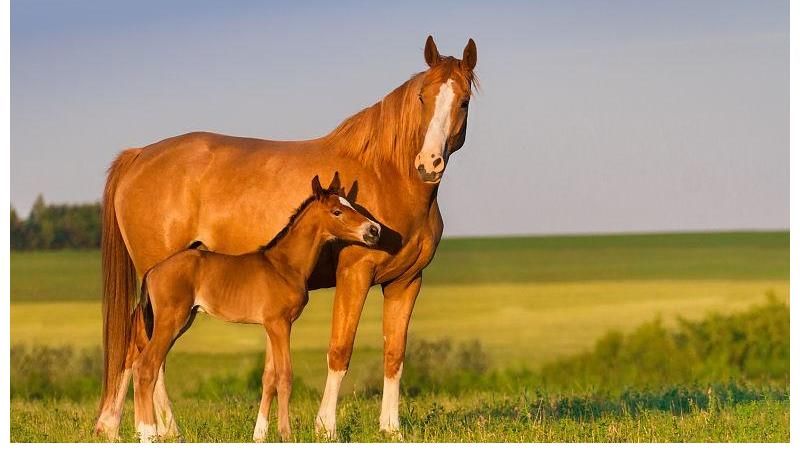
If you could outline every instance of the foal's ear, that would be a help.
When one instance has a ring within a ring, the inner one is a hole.
[[[318,175],[313,178],[312,183],[312,190],[313,194],[316,198],[320,198],[323,194],[323,190],[320,183],[319,177]]]
[[[426,41],[424,52],[425,59],[427,64],[431,67],[438,63],[440,59],[439,53],[433,38],[430,34]]]
[[[477,48],[475,43],[472,38],[470,38],[464,50],[461,64],[463,68],[467,71],[471,71],[475,68],[477,61]]]
[[[328,192],[340,193],[341,189],[341,183],[338,170],[336,171],[332,180],[328,188]]]

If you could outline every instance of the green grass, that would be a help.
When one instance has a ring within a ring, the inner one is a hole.
[[[456,345],[477,339],[495,375],[514,385],[487,393],[485,377],[455,391],[436,392],[425,384],[417,396],[404,394],[401,413],[406,441],[526,441],[530,442],[615,441],[788,441],[788,393],[779,385],[776,393],[760,394],[764,382],[757,382],[755,391],[719,406],[699,405],[677,409],[659,405],[665,387],[697,388],[692,397],[707,390],[707,386],[687,383],[687,378],[720,378],[705,367],[651,382],[636,355],[615,350],[614,365],[634,365],[618,375],[649,405],[638,410],[619,389],[597,396],[592,390],[606,370],[591,352],[598,341],[608,346],[630,335],[634,341],[657,317],[665,330],[680,329],[679,317],[692,321],[706,319],[711,312],[734,317],[773,294],[777,304],[789,302],[789,259],[788,232],[622,235],[443,240],[432,266],[425,272],[423,288],[410,327],[411,344],[447,337]],[[88,355],[67,361],[57,354],[49,360],[56,367],[45,377],[70,381],[80,377],[73,393],[60,394],[46,383],[23,386],[37,396],[20,396],[12,386],[11,441],[94,441],[90,434],[99,388],[98,350],[101,342],[99,252],[93,251],[11,253],[11,343],[29,349],[65,346]],[[202,315],[177,343],[168,360],[168,385],[187,441],[249,441],[257,398],[247,378],[258,369],[265,342],[261,327],[226,324]],[[380,290],[372,289],[361,317],[351,369],[345,379],[339,418],[341,441],[386,440],[376,431],[379,397],[366,393],[368,383],[380,382],[382,335]],[[312,423],[325,373],[325,354],[329,337],[333,290],[313,291],[309,305],[293,329],[292,350],[297,386],[292,401],[297,440],[313,441]],[[543,404],[563,403],[604,410],[590,419],[577,413],[541,413]],[[541,382],[537,372],[555,369],[583,379],[583,387],[576,387],[567,376],[551,382]],[[658,348],[686,354],[664,334]],[[421,361],[410,358],[403,388],[413,383],[412,365]],[[733,389],[743,387],[741,374],[732,369]],[[132,440],[129,414],[123,432]],[[550,383],[548,392],[530,388]],[[19,379],[19,370],[12,370],[12,385]],[[38,362],[28,362],[34,370],[43,368]]]
[[[403,400],[400,411],[404,441],[409,442],[789,442],[789,398],[765,398],[717,407],[695,407],[686,412],[654,408],[629,413],[631,403],[623,399],[608,401],[603,405],[620,410],[594,417],[580,415],[585,403],[562,404],[562,414],[546,415],[553,408],[544,397],[475,393],[459,396],[433,395]],[[95,402],[54,401],[34,402],[12,399],[11,404],[11,442],[102,442],[90,433],[94,424],[96,406]],[[173,405],[185,442],[250,442],[258,404],[257,399],[229,398],[218,399],[185,399]],[[385,442],[388,438],[377,431],[380,397],[344,396],[340,401],[338,416],[338,442]],[[295,441],[314,442],[313,420],[319,403],[317,395],[292,400],[292,422]],[[135,441],[129,403],[128,413],[121,429],[123,441]],[[277,441],[274,421],[268,435],[269,441]]]
[[[690,233],[568,236],[459,239],[443,240],[429,271],[425,274],[426,282],[441,283],[507,282],[580,282],[598,280],[618,280],[731,279],[773,279],[788,278],[789,264],[789,232],[730,232],[726,233]]]
[[[449,239],[443,240],[432,263],[424,275],[426,285],[501,283],[568,282],[639,280],[723,280],[788,279],[789,265],[789,232],[728,232],[723,233],[648,234]],[[39,252],[15,252],[11,254],[11,302],[36,301],[73,301],[98,300],[100,296],[100,256],[98,251],[43,251]]]

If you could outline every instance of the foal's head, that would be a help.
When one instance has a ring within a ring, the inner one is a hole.
[[[308,212],[321,226],[325,240],[340,239],[346,241],[363,243],[369,246],[377,244],[380,236],[381,226],[355,210],[348,200],[341,196],[338,186],[325,189],[321,187],[318,175],[312,180],[313,200],[308,206]]]

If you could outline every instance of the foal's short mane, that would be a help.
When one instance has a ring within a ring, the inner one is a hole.
[[[267,251],[277,245],[279,241],[287,235],[298,218],[306,208],[316,200],[318,199],[314,194],[305,199],[292,214],[288,220],[287,224],[283,228],[275,237],[266,244],[259,247],[259,252]],[[330,189],[325,189],[322,194],[324,198],[330,195],[339,194],[335,191]]]
[[[462,69],[459,61],[451,57],[442,57],[442,62],[426,71],[415,74],[408,80],[387,95],[380,101],[364,109],[345,120],[325,138],[327,142],[340,149],[342,153],[356,158],[366,165],[371,165],[388,161],[393,163],[401,170],[414,171],[412,163],[407,160],[415,154],[422,140],[426,127],[422,127],[420,107],[418,97],[426,77],[430,77],[436,81],[443,81],[452,74],[462,75],[469,83],[469,91],[479,88],[477,78],[473,72],[467,72]]]

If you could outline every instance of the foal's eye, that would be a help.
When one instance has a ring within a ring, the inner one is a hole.
[[[340,216],[342,213],[342,211],[337,209],[338,210],[334,210],[333,213],[334,216]]]
[[[418,96],[418,98],[421,104],[422,102],[423,104],[423,97],[421,93]]]

